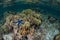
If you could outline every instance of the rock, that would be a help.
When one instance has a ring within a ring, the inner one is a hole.
[[[58,34],[59,32],[57,29],[51,28],[45,31],[48,31],[46,33],[46,35],[45,38],[46,36],[45,40],[53,40],[54,36]]]
[[[48,18],[49,22],[53,23],[56,22],[57,19],[53,17],[49,16]]]
[[[2,34],[0,34],[0,40],[3,40]]]
[[[60,40],[60,34],[57,34],[54,38],[54,40]]]
[[[13,40],[13,34],[6,34],[8,35],[3,35],[3,39],[6,40]]]
[[[27,36],[23,36],[22,39],[23,40],[28,40]]]

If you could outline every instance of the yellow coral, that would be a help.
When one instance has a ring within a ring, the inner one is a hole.
[[[25,15],[26,15],[30,14],[31,15],[33,11],[30,9],[25,10],[23,11]]]
[[[27,35],[25,34],[29,33],[29,30],[26,30],[26,28],[24,28],[18,32],[22,35]]]
[[[40,18],[41,14],[36,13],[32,15],[35,16],[33,17]]]
[[[14,18],[15,19],[19,19],[21,17],[19,15],[15,15]]]
[[[34,22],[38,25],[41,24],[41,20],[34,18]]]
[[[35,31],[34,27],[33,29],[30,30],[30,35],[33,35]]]
[[[27,16],[26,15],[22,13],[18,14],[23,18]]]
[[[42,23],[43,22],[39,19],[36,18],[32,16],[31,17],[33,22],[34,20],[34,23],[38,25]]]
[[[11,26],[13,23],[13,21],[11,21],[10,24]]]
[[[30,23],[26,21],[25,24],[26,27],[30,27]]]

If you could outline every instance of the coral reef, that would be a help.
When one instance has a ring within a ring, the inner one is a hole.
[[[57,28],[59,25],[55,18],[46,16],[45,14],[45,16],[40,13],[34,11],[30,9],[26,9],[28,10],[23,10],[21,13],[13,15],[14,14],[10,14],[7,18],[6,16],[6,21],[4,25],[2,26],[3,34],[3,39],[5,40],[53,40],[55,35],[57,35],[59,32],[58,28]],[[59,36],[58,40],[60,38]],[[56,24],[56,22],[57,22],[57,23]],[[56,28],[56,26],[57,26],[57,27]],[[6,39],[6,38],[7,38],[8,39]]]
[[[28,36],[29,37],[28,35],[33,36],[37,28],[39,28],[40,24],[42,23],[42,19],[40,18],[41,15],[37,13],[34,11],[31,10],[31,9],[29,9],[22,12],[22,13],[16,15],[11,15],[6,18],[6,23],[4,24],[4,28],[3,28],[5,32],[7,31],[8,32],[8,30],[16,35],[14,35],[16,39],[16,40],[18,40],[22,38],[19,38],[18,36],[22,36],[23,38],[24,36]],[[17,37],[17,38],[16,37]],[[18,38],[19,38],[19,39]],[[30,40],[30,39],[29,40]]]

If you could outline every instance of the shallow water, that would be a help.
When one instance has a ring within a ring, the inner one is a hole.
[[[54,6],[49,4],[49,5],[43,3],[36,3],[35,5],[34,3],[20,3],[20,2],[15,3],[10,6],[7,5],[5,8],[4,5],[0,5],[0,24],[4,24],[5,21],[4,20],[6,19],[4,18],[5,15],[4,16],[5,12],[13,11],[12,12],[20,12],[26,9],[32,9],[32,10],[35,10],[36,12],[40,12],[41,14],[53,16],[52,17],[55,17],[55,18],[60,19],[60,7],[54,5]],[[44,28],[46,23],[47,24],[48,28],[47,28],[46,39],[45,40],[50,40],[50,39],[52,40],[53,38],[51,37],[53,35],[53,37],[54,37],[56,34],[60,32],[56,29],[54,27],[57,25],[57,28],[59,26],[58,23],[55,23],[55,24],[53,23],[51,24],[51,23],[49,23],[49,20],[47,18],[44,18],[44,19],[42,18],[44,20],[44,22],[42,23],[41,27],[43,27]],[[51,30],[50,30],[51,27]],[[49,17],[47,16],[47,17]],[[45,22],[45,21],[47,21]],[[55,32],[55,31],[57,31]],[[49,38],[51,38],[49,39]],[[46,17],[46,16],[45,16]],[[51,19],[52,20],[52,19]],[[53,19],[54,20],[54,19]]]
[[[5,7],[2,6],[4,5],[0,5],[0,20],[2,16],[3,17],[4,12],[8,11],[12,11],[16,12],[21,11],[25,9],[31,9],[36,10],[45,14],[50,14],[55,17],[60,18],[60,8],[56,6],[47,5],[42,3],[32,4],[34,3],[26,4],[22,3],[19,2],[15,3],[13,5]]]

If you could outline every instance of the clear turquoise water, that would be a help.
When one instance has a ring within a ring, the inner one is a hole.
[[[4,7],[2,6],[4,5],[0,5],[0,20],[4,20],[3,19],[4,14],[3,16],[4,12],[8,11],[6,12],[11,11],[16,12],[20,12],[25,9],[32,9],[40,12],[46,15],[46,14],[50,15],[49,14],[57,18],[60,18],[60,8],[55,6],[48,5],[40,3],[41,4],[32,4],[34,3],[28,4],[20,3],[16,3],[10,6]]]

